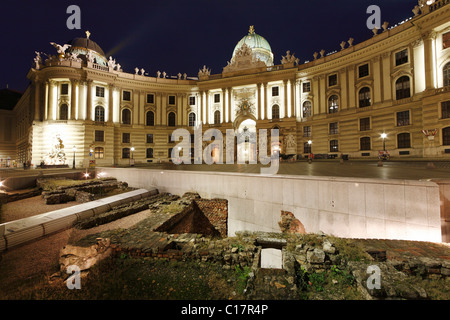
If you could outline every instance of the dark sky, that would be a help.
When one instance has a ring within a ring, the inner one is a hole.
[[[98,43],[108,56],[112,55],[125,71],[133,73],[135,67],[143,68],[153,77],[159,69],[170,75],[185,73],[189,76],[197,76],[198,70],[204,65],[211,68],[212,74],[221,73],[223,68],[231,58],[234,47],[241,38],[247,34],[250,25],[254,25],[256,33],[267,39],[274,54],[274,63],[278,65],[288,49],[302,62],[313,59],[313,52],[324,49],[328,52],[341,49],[339,43],[353,37],[356,44],[370,38],[373,34],[365,25],[370,15],[366,13],[368,6],[377,5],[381,8],[382,22],[388,21],[391,26],[412,16],[412,8],[417,4],[417,0],[317,0],[311,1],[291,0],[146,0],[106,1],[102,0],[42,1],[21,0],[17,1],[3,1],[0,5],[0,38],[2,42],[0,53],[1,68],[0,77],[0,87],[24,91],[28,84],[26,75],[33,61],[35,51],[56,54],[55,50],[48,42],[63,44],[75,37],[85,37],[85,29],[91,32],[91,39]],[[70,14],[66,13],[67,7],[74,4],[81,8],[81,30],[70,30],[65,26]]]

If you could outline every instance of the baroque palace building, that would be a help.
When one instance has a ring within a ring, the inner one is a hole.
[[[171,151],[177,144],[169,139],[174,129],[183,128],[192,133],[200,124],[203,132],[211,128],[220,130],[225,138],[226,129],[233,129],[236,135],[254,133],[259,129],[280,129],[279,145],[272,144],[273,150],[287,156],[302,158],[310,154],[354,158],[377,158],[380,151],[386,150],[395,158],[450,158],[450,0],[420,2],[413,10],[415,16],[391,28],[385,23],[380,30],[373,29],[373,37],[355,45],[352,39],[341,43],[339,51],[327,54],[323,51],[313,54],[311,61],[300,64],[298,59],[288,51],[277,65],[268,42],[252,28],[237,44],[230,60],[220,74],[212,74],[205,65],[194,78],[179,74],[175,78],[159,72],[155,77],[146,76],[145,70],[136,68],[134,73],[126,73],[112,57],[106,57],[102,49],[86,34],[86,38],[76,38],[64,45],[52,44],[58,50],[56,55],[36,54],[34,65],[28,73],[30,84],[12,111],[14,121],[11,129],[16,143],[15,151],[10,147],[0,150],[2,158],[11,157],[21,164],[29,161],[35,166],[44,161],[52,163],[64,162],[71,165],[74,153],[77,167],[86,166],[89,160],[95,160],[97,165],[127,165],[131,159],[137,163],[170,161]],[[235,151],[250,154],[249,159],[254,160],[258,144],[247,138],[242,144],[234,144]],[[55,147],[63,153],[55,157]],[[215,149],[213,155],[216,161],[219,150]],[[216,148],[229,144],[225,141]]]

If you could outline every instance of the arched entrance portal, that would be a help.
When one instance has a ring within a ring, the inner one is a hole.
[[[237,160],[242,160],[246,162],[257,162],[257,139],[256,122],[252,119],[247,119],[242,121],[239,126],[236,130],[236,140],[235,144],[236,148],[235,153],[237,157]]]

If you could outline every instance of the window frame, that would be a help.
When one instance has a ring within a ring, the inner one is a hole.
[[[126,144],[130,144],[131,142],[131,133],[127,132],[123,132],[122,135],[122,143]]]
[[[272,104],[271,112],[271,116],[272,120],[278,119],[276,120],[280,119],[280,108],[278,104],[274,104],[273,106]],[[277,112],[275,112],[276,116],[275,118],[274,116],[274,108],[276,108]]]
[[[408,48],[406,48],[399,51],[395,52],[394,57],[394,61],[395,67],[403,65],[409,63],[409,52]],[[406,55],[405,55],[401,53],[405,53],[406,51]],[[406,62],[405,60],[406,58]],[[398,56],[399,55],[401,56]]]
[[[128,108],[123,108],[121,114],[121,123],[125,125],[131,125],[132,123],[132,111]],[[124,115],[126,114],[130,116],[129,117],[125,117]]]
[[[130,90],[123,90],[122,93],[122,101],[126,101],[131,102],[131,100],[132,94]],[[129,99],[126,99],[125,93],[126,94],[130,96],[126,97]]]
[[[103,147],[98,146],[94,148],[94,159],[104,159],[104,147]]]
[[[105,87],[101,86],[98,86],[97,84],[96,89],[96,97],[104,98],[105,96]]]
[[[333,73],[335,74],[330,74],[328,77],[328,87],[332,87],[338,85],[338,77],[337,73]],[[333,79],[333,84],[332,82]]]
[[[171,127],[175,127],[176,125],[176,116],[175,112],[172,111],[168,113],[167,118],[167,126]],[[172,120],[171,115],[173,115],[173,119]]]
[[[337,113],[339,110],[339,96],[336,94],[332,94],[328,99],[328,113],[331,114]],[[332,102],[332,98],[335,97],[337,98],[334,100]],[[332,105],[333,102],[334,101],[334,104]]]
[[[370,151],[371,149],[371,137],[369,136],[363,136],[365,137],[360,137],[360,151]],[[363,144],[363,139],[365,139],[364,142]]]
[[[105,108],[103,106],[99,105],[97,105],[94,110],[94,121],[97,122],[105,122]]]
[[[396,100],[400,100],[410,98],[411,96],[411,88],[412,90],[411,82],[411,78],[407,75],[403,75],[398,78],[395,82],[395,96]],[[401,78],[402,79],[409,79],[406,81],[407,80],[400,82]],[[405,85],[407,82],[407,88]],[[401,88],[398,87],[401,85]]]
[[[369,63],[365,63],[365,64],[358,66],[358,79],[360,79],[366,77],[370,75],[370,68]],[[363,74],[362,76],[362,71],[366,71],[366,74]],[[367,70],[362,69],[360,68],[366,68]]]
[[[400,149],[406,149],[411,148],[411,134],[408,132],[402,132],[397,134],[397,148]],[[407,145],[403,145],[407,140],[408,144]],[[403,139],[403,137],[405,137],[408,136],[408,139]],[[401,138],[399,137],[402,137],[402,141],[400,141]]]
[[[334,139],[329,141],[329,146],[330,148],[329,147],[330,152],[339,152],[339,141],[336,139]],[[334,145],[331,144],[333,143]],[[335,146],[335,150],[334,148]]]
[[[69,105],[68,107],[67,103],[62,103],[59,108],[59,120],[61,120],[65,121],[69,120]],[[65,112],[61,112],[63,111],[63,106],[65,106],[64,111]],[[62,115],[66,115],[65,116],[63,119]]]
[[[94,130],[94,142],[105,142],[105,134],[104,130]]]
[[[411,125],[411,114],[410,110],[402,110],[404,111],[400,111],[396,112],[396,126],[399,127],[407,126]],[[405,116],[407,113],[407,119]]]

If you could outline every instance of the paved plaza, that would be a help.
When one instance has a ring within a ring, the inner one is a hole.
[[[432,179],[450,179],[450,162],[444,161],[384,161],[381,167],[378,161],[366,161],[350,160],[341,162],[340,160],[315,160],[311,163],[303,160],[294,162],[281,162],[277,175],[284,175],[327,176],[334,177],[344,177],[367,178],[390,179],[423,180]],[[177,165],[170,163],[166,163],[158,164],[154,164],[136,165],[140,168],[167,170],[210,171],[227,172],[252,173],[259,174],[264,166],[260,164],[217,164],[209,165],[203,164]]]

